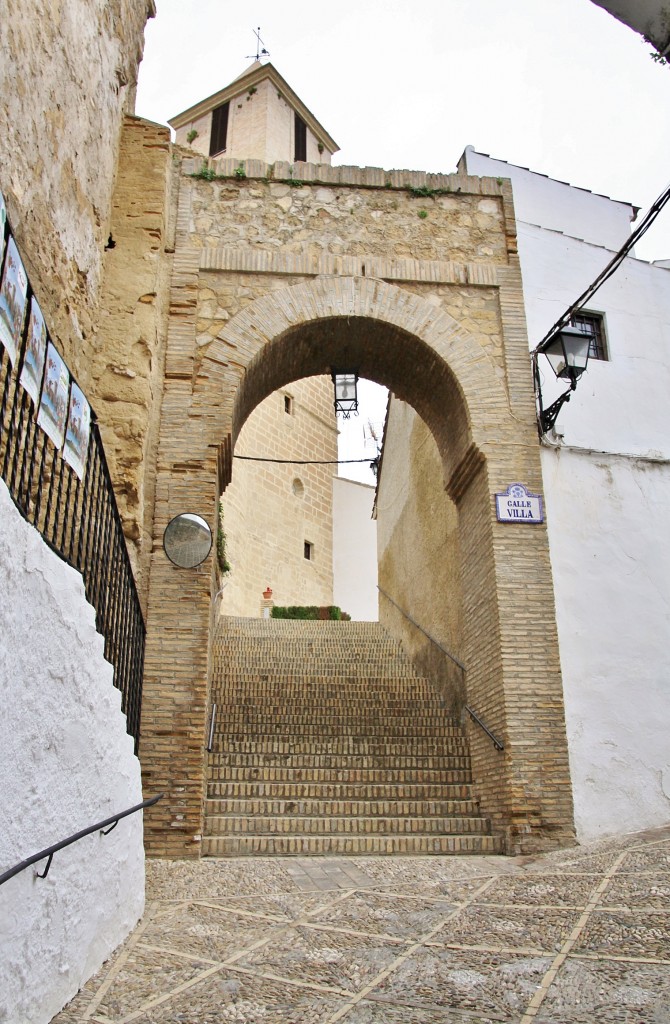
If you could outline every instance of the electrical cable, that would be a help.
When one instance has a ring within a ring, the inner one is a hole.
[[[281,459],[265,457],[257,457],[238,455],[234,455],[233,458],[248,461],[266,462],[283,464],[304,465],[334,465],[354,463],[369,463],[372,461],[369,457],[361,459],[327,460],[311,460]]]
[[[531,356],[535,356],[542,351],[543,346],[558,332],[568,324],[575,313],[582,308],[595,293],[618,268],[637,242],[652,224],[666,204],[670,199],[670,185],[665,190],[655,201],[621,248],[593,282],[550,329],[532,351]]]

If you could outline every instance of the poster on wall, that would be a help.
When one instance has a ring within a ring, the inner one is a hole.
[[[20,378],[20,382],[31,397],[35,405],[37,406],[42,379],[46,351],[47,337],[46,326],[39,306],[33,295],[31,299],[31,310],[25,356]]]
[[[5,236],[5,227],[7,218],[5,201],[2,193],[0,190],[0,263],[4,252]]]
[[[28,280],[13,239],[10,235],[7,248],[7,253],[0,291],[0,342],[4,345],[13,366],[18,351],[25,312]]]
[[[58,449],[62,448],[68,408],[69,371],[63,360],[51,342],[47,342],[46,369],[37,421],[40,426]]]
[[[91,412],[89,403],[78,386],[73,382],[71,387],[70,402],[63,453],[63,457],[81,480],[83,476],[88,449],[90,430],[90,420]]]

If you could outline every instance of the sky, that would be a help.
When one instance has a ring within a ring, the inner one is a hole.
[[[452,173],[465,146],[640,207],[643,213],[670,182],[670,69],[651,60],[651,49],[638,35],[588,0],[428,0],[419,5],[403,0],[340,0],[336,6],[296,0],[289,4],[258,0],[253,4],[231,4],[221,0],[157,0],[157,17],[148,23],[136,105],[138,115],[161,123],[227,85],[251,63],[257,51],[254,31],[258,26],[270,60],[341,147],[332,163]],[[649,260],[670,258],[670,203],[635,249],[637,257]],[[362,450],[362,422],[383,419],[383,404],[378,395],[347,427]]]

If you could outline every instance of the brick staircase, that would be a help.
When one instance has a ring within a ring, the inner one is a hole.
[[[205,856],[346,854],[467,854],[501,852],[500,842],[472,799],[469,754],[460,724],[446,714],[429,682],[418,676],[398,645],[376,622],[310,622],[222,617],[215,639],[212,701],[217,703],[216,727],[209,762],[203,852]]]

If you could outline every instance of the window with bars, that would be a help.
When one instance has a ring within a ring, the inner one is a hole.
[[[212,119],[210,139],[209,155],[213,156],[225,150],[227,143],[227,133],[229,113],[229,103],[227,102],[212,110]]]
[[[589,351],[589,359],[609,360],[604,323],[604,315],[584,311],[580,311],[571,318],[571,325],[590,336]]]
[[[307,156],[307,129],[306,124],[299,115],[295,112],[294,151],[294,160],[299,161],[306,162]]]

